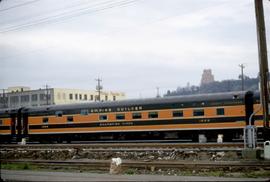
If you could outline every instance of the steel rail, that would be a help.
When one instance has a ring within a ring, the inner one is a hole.
[[[270,161],[263,161],[257,162],[259,161],[153,161],[149,162],[145,161],[137,161],[123,160],[122,167],[125,168],[133,168],[150,169],[154,167],[157,168],[168,169],[172,168],[179,169],[219,169],[224,168],[229,169],[238,169],[236,168],[245,169],[261,169],[270,170]],[[51,166],[55,167],[72,168],[88,168],[99,169],[104,168],[108,169],[110,166],[110,160],[68,160],[64,161],[56,160],[1,160],[1,164],[10,163],[25,163],[40,166],[47,166],[47,167]]]
[[[242,148],[244,147],[244,143],[99,143],[83,144],[77,143],[79,144],[28,144],[24,145],[16,144],[4,144],[0,145],[1,148],[53,148],[74,148],[78,147],[91,148],[115,148],[124,147],[128,148],[141,147],[145,148],[146,147],[151,147],[158,148],[156,147],[165,148],[211,148],[216,147],[214,148],[229,147],[235,147]]]

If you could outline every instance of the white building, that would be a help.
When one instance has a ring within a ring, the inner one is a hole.
[[[94,102],[99,100],[97,91],[89,90],[72,89],[54,88],[32,90],[28,87],[12,87],[5,89],[7,93],[1,93],[0,96],[1,97],[0,102],[0,108],[8,107],[9,108],[14,108],[30,106],[55,105],[60,104],[78,103],[83,102]],[[125,99],[125,94],[122,92],[102,91],[100,95],[100,101],[109,101],[120,100]]]

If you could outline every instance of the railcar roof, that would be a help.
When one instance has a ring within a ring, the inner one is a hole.
[[[15,113],[21,108],[3,108],[5,109],[0,109],[0,114],[11,113]]]
[[[91,102],[72,104],[58,105],[54,105],[37,107],[33,107],[25,109],[25,111],[32,112],[37,112],[47,110],[55,111],[58,110],[81,109],[86,108],[96,108],[117,107],[122,107],[139,106],[157,104],[179,103],[196,102],[222,101],[223,100],[242,100],[247,92],[243,91],[239,91],[237,92],[216,93],[206,94],[195,95],[179,96],[171,96],[160,98],[156,98],[134,99],[130,99],[118,101],[95,102]]]

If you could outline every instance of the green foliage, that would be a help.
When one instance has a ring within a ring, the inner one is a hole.
[[[30,169],[29,164],[25,163],[23,166],[24,171],[25,170]]]
[[[136,170],[134,169],[128,168],[130,169],[125,170],[125,174],[131,175],[136,174]]]
[[[1,169],[14,170],[31,170],[35,169],[33,166],[27,163],[18,163],[16,164],[10,163],[6,164],[1,164]]]
[[[269,177],[270,175],[270,171],[266,170],[268,171],[262,170],[258,170],[260,171],[254,171],[247,173],[244,174],[244,177],[253,178],[265,177]]]

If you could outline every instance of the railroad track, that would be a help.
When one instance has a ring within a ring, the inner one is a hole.
[[[260,170],[270,170],[270,161],[237,161],[180,161],[136,161],[124,160],[121,167],[124,169],[140,169],[152,171],[153,170],[161,170],[159,169],[165,170],[169,169],[188,170],[214,170],[235,171],[239,171],[247,170],[245,171]],[[108,171],[110,167],[110,160],[68,160],[64,161],[56,160],[1,160],[1,164],[16,164],[20,163],[33,165],[41,168],[65,169],[91,170],[102,170]]]
[[[244,148],[244,144],[242,143],[103,143],[99,144],[95,143],[89,144],[83,144],[77,143],[79,144],[28,144],[24,145],[14,144],[4,144],[0,145],[1,148],[42,148],[40,149],[49,148],[55,148],[53,149],[62,148],[93,148],[91,149],[98,148],[116,148],[118,149],[125,148],[168,148],[166,149],[175,148],[190,148],[194,149],[195,148],[200,149],[207,148],[205,149],[214,148]],[[261,144],[258,145],[261,146]]]
[[[163,143],[149,143],[127,144],[121,143],[119,144],[57,144],[53,145],[43,144],[11,145],[0,145],[0,151],[1,155],[0,159],[24,159],[57,160],[83,159],[109,160],[113,157],[120,157],[127,160],[163,160],[167,161],[180,160],[226,160],[234,161],[241,160],[241,157],[243,149],[243,143],[206,143],[202,144],[186,143],[187,144],[171,143],[167,144]],[[262,157],[262,149],[261,147],[258,151]]]

